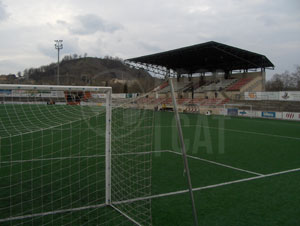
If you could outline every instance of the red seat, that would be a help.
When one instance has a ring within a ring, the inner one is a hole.
[[[239,91],[241,88],[252,80],[252,78],[243,78],[241,79],[227,89],[227,91]]]

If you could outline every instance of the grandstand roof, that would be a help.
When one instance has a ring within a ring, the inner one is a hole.
[[[159,53],[128,59],[128,61],[153,65],[159,65],[177,71],[181,70],[189,73],[206,72],[212,72],[218,70],[228,71],[239,70],[243,70],[263,68],[274,68],[273,64],[266,56],[217,42],[211,41],[204,43],[195,45],[177,49]]]

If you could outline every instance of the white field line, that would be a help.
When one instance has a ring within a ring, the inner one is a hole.
[[[105,204],[101,204],[97,205],[94,205],[81,207],[69,209],[64,209],[55,211],[51,211],[47,212],[39,213],[28,215],[12,217],[8,218],[0,219],[0,223],[4,222],[17,220],[21,220],[29,218],[45,216],[49,215],[60,214],[70,212],[79,211],[83,210],[99,208],[104,207],[107,205]]]
[[[221,130],[225,131],[229,131],[233,132],[242,133],[258,135],[273,137],[289,139],[300,140],[300,138],[299,137],[283,136],[284,135],[269,134],[257,132],[247,131],[232,129],[221,128],[215,127],[204,126],[194,125],[184,125],[181,127],[197,127],[211,129]],[[170,127],[177,127],[175,126],[156,126],[159,127],[165,128]]]
[[[255,180],[274,176],[296,172],[300,171],[300,167],[295,169],[287,170],[264,175],[232,181],[217,184],[213,185],[204,186],[204,187],[193,188],[193,191],[197,191],[210,189],[238,183]],[[99,208],[106,206],[106,204],[98,204],[100,205],[96,205],[81,207],[77,208],[60,210],[48,212],[34,214],[21,216],[0,219],[0,223],[3,222],[11,221],[16,220],[20,220],[28,218],[43,216],[69,212],[75,211],[86,210],[86,209]],[[128,203],[150,199],[164,197],[169,196],[186,193],[190,191],[188,190],[182,190],[180,191],[172,192],[161,194],[144,197],[137,198],[133,199],[114,202],[112,203],[112,207],[114,207],[113,205]]]
[[[262,174],[255,172],[239,168],[224,164],[213,161],[207,160],[202,158],[196,157],[189,155],[187,155],[187,157],[198,160],[206,162],[217,165],[228,168],[244,172],[255,175],[260,176],[265,175],[263,174]],[[174,154],[181,155],[181,153],[169,150],[169,152]]]
[[[46,161],[63,160],[72,159],[89,158],[98,158],[105,157],[105,155],[92,155],[90,156],[75,156],[63,157],[51,158],[47,158],[39,159],[41,158],[26,160],[20,160],[8,161],[4,161],[0,162],[0,164],[20,163],[33,162],[42,161]],[[144,155],[148,154],[157,153],[170,152],[167,150],[160,150],[160,151],[142,152],[137,152],[117,154],[112,154],[112,156],[119,156],[136,155]]]
[[[243,179],[232,181],[221,183],[213,185],[203,186],[204,187],[193,188],[193,191],[207,190],[210,189],[238,183],[255,180],[264,178],[271,177],[279,175],[291,173],[300,171],[300,168],[295,168],[297,169],[294,169],[278,172],[264,175],[253,177]],[[178,191],[160,194],[145,197],[141,197],[133,199],[120,201],[112,203],[116,205],[133,202],[140,201],[157,198],[169,196],[186,193],[190,191],[188,190],[182,190]]]

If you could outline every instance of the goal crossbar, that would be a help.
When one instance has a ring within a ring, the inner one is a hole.
[[[72,91],[94,91],[106,93],[107,92],[111,92],[113,88],[109,87],[104,87],[80,86],[67,86],[47,85],[27,85],[7,84],[1,84],[0,87],[0,89],[11,89],[18,90],[16,89],[25,90],[45,90],[52,91],[50,90],[65,91],[69,90]]]

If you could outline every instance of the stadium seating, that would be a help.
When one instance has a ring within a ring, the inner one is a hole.
[[[177,100],[177,104],[180,105],[191,106],[191,105],[207,107],[210,106],[222,106],[230,101],[230,100],[228,97],[227,99],[217,98],[208,99],[202,98],[197,98],[193,99],[189,98],[178,98]],[[138,104],[145,105],[172,105],[172,98],[168,97],[169,98],[161,98],[147,97],[149,98],[144,97],[137,100]],[[188,112],[195,112],[195,110],[185,110]]]
[[[206,85],[199,86],[198,88],[194,89],[194,93],[195,91],[197,93],[206,91],[207,87],[211,87],[209,86],[214,82],[211,81],[209,82],[207,82]]]
[[[225,98],[227,99],[223,99],[219,104],[216,105],[221,106],[230,102],[230,99],[229,98]]]
[[[191,91],[193,86],[195,87],[196,84],[193,84],[192,82],[190,83],[185,87],[181,90],[184,92],[188,92]]]
[[[183,98],[181,99],[177,99],[177,103],[180,105],[183,105],[188,103],[192,100],[188,98]]]
[[[172,102],[172,98],[168,98],[164,99],[161,103],[162,104],[170,105]]]
[[[237,79],[225,79],[227,80],[223,80],[216,84],[216,90],[221,90],[225,89],[230,86],[236,82],[237,82]]]
[[[165,82],[161,84],[159,88],[161,90],[162,90],[170,84],[167,82]]]
[[[204,101],[200,104],[203,106],[212,106],[217,105],[220,101],[220,99],[216,98],[212,99],[204,99]]]
[[[228,88],[227,87],[227,91],[238,91],[244,86],[249,83],[252,79],[253,78],[243,78],[241,79],[234,84],[232,85]]]
[[[177,80],[173,80],[174,91],[177,92],[183,90],[187,87],[190,86],[190,83],[180,82],[175,81]],[[163,86],[164,83],[160,86],[163,87],[159,92],[160,93],[167,93],[171,91],[170,89],[170,85],[169,87],[168,84]]]
[[[218,91],[226,89],[228,87],[237,81],[237,79],[226,79],[228,80],[223,80],[216,82],[211,81],[205,85],[198,87],[200,88],[195,89],[195,92],[199,92],[212,91]]]
[[[201,106],[217,106],[224,105],[224,104],[229,102],[231,100],[227,98],[227,99],[216,98],[210,99],[206,99],[200,98],[202,99],[193,99],[188,102],[185,103],[200,105]]]
[[[204,100],[200,98],[201,99],[193,99],[188,103],[194,104],[198,104],[202,101]]]

